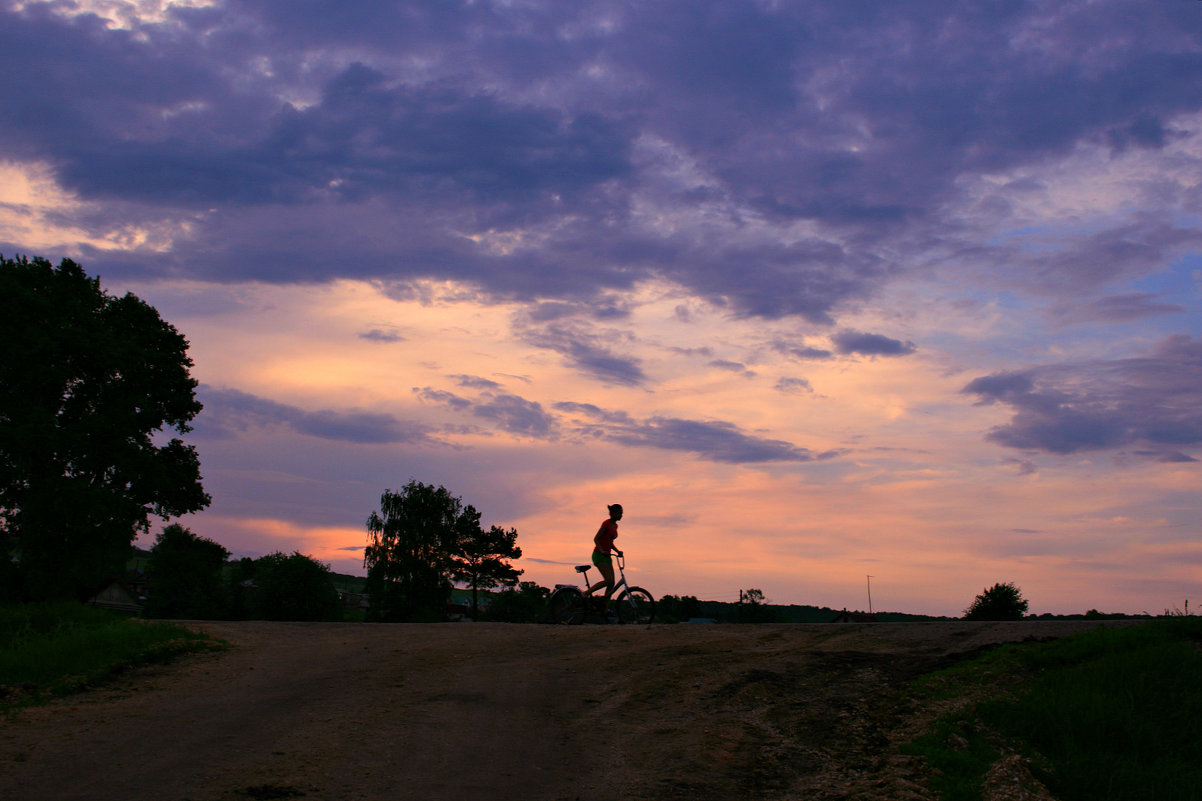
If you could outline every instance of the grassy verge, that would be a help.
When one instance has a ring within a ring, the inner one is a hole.
[[[947,801],[979,801],[987,768],[1004,754],[1017,753],[1031,761],[1033,773],[1059,801],[1202,800],[1202,763],[1196,756],[1202,735],[1202,618],[1182,617],[1154,621],[1136,626],[1095,631],[1056,641],[1005,646],[969,662],[924,678],[914,687],[921,703],[944,703],[956,697],[971,700],[938,720],[930,732],[905,747],[908,753],[923,755],[937,772],[934,789]]]
[[[189,652],[221,649],[223,644],[177,625],[145,622],[77,604],[53,603],[44,604],[0,605],[0,711],[6,712],[92,687],[136,666],[165,661]]]

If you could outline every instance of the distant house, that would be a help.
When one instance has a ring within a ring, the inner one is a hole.
[[[108,583],[95,595],[87,602],[91,606],[108,609],[128,614],[141,615],[143,611],[143,603],[135,583],[120,579],[114,579]]]
[[[878,622],[875,615],[861,612],[850,612],[845,609],[830,622],[835,623],[873,623]]]

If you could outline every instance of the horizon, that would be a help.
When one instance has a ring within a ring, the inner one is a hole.
[[[629,554],[631,581],[654,593],[722,597],[756,586],[774,603],[863,608],[868,574],[875,606],[957,616],[985,586],[1013,581],[1037,613],[1156,612],[1197,596],[1202,565],[1202,314],[1202,6],[1156,0],[993,4],[864,2],[794,6],[765,2],[372,2],[304,9],[265,0],[0,1],[4,121],[0,125],[0,254],[76,260],[112,294],[136,293],[188,339],[203,409],[185,440],[196,446],[212,507],[176,521],[242,555],[300,551],[344,573],[361,563],[367,520],[383,492],[413,480],[445,487],[494,525],[518,529],[525,578],[549,587],[572,579],[610,502],[626,507],[617,545]]]

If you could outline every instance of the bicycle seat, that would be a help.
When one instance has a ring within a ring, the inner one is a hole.
[[[579,565],[575,567],[576,572],[580,573],[584,573],[592,567],[591,565]]]

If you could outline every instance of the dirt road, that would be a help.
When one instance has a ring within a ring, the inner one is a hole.
[[[958,622],[811,626],[554,626],[487,624],[397,625],[364,624],[196,623],[233,648],[137,673],[115,685],[0,721],[0,798],[10,801],[131,799],[197,801],[291,798],[378,801],[382,799],[510,799],[564,801],[603,799],[928,799],[923,764],[896,754],[890,747],[914,722],[902,691],[909,678],[952,659],[997,642],[1059,636],[1099,624],[1035,621],[1011,624]]]

